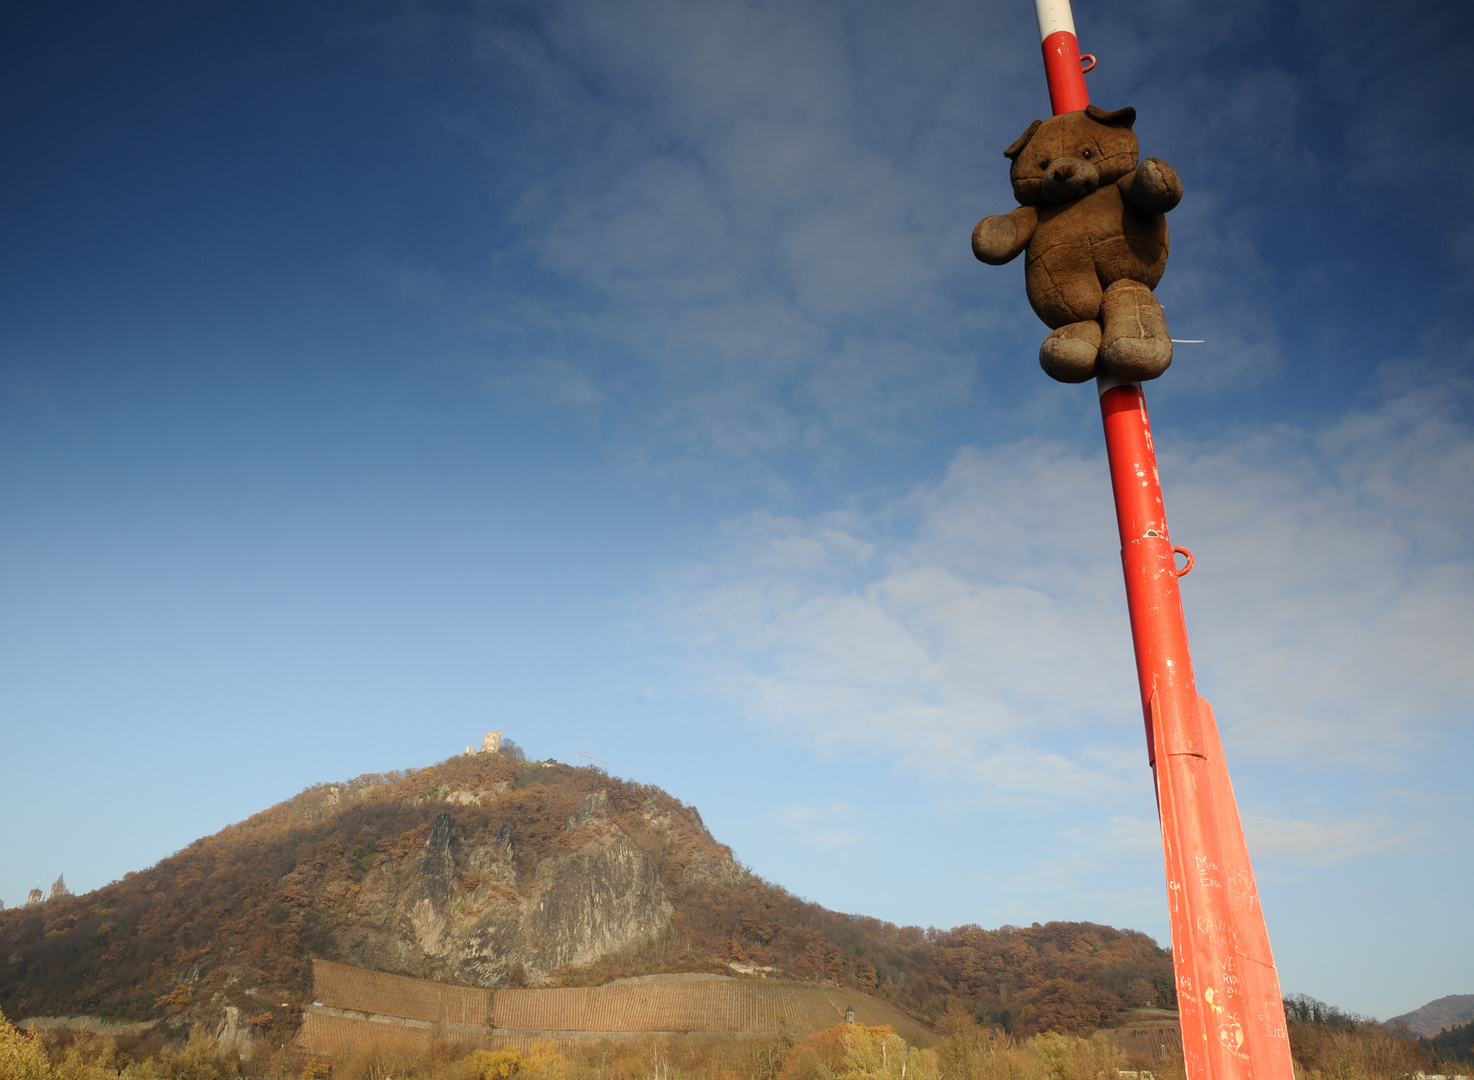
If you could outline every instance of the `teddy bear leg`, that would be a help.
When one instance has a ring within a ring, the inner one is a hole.
[[[1103,331],[1098,361],[1103,370],[1119,378],[1134,381],[1150,380],[1160,376],[1172,362],[1172,346],[1162,308],[1149,287],[1140,282],[1128,279],[1112,282],[1104,291],[1102,302]]]
[[[1056,329],[1045,339],[1039,354],[1040,365],[1046,374],[1058,381],[1066,383],[1077,383],[1087,381],[1095,376],[1096,361],[1102,335],[1101,325],[1092,319],[1068,324]]]

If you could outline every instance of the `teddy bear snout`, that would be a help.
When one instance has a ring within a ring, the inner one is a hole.
[[[1053,203],[1068,202],[1094,192],[1099,185],[1099,172],[1091,162],[1077,158],[1054,159],[1045,169],[1041,189],[1044,200]]]

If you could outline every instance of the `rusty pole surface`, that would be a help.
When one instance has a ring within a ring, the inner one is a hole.
[[[1120,538],[1129,616],[1163,839],[1176,986],[1187,1080],[1294,1080],[1280,988],[1249,857],[1211,706],[1197,694],[1178,580],[1191,566],[1191,554],[1171,543],[1142,386],[1101,376],[1097,383]],[[1086,108],[1088,99],[1069,0],[1035,0],[1054,114]],[[1175,558],[1180,552],[1187,562],[1180,571]]]

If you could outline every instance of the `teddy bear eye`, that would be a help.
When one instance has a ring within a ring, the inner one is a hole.
[[[1040,168],[1048,168],[1049,164],[1049,159],[1045,159],[1040,161]]]
[[[1085,159],[1089,159],[1092,155],[1092,151],[1088,149],[1083,151],[1082,157]]]

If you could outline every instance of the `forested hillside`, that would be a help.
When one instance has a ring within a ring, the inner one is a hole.
[[[1410,1012],[1393,1017],[1386,1022],[1390,1025],[1405,1024],[1414,1035],[1432,1036],[1448,1028],[1474,1020],[1474,994],[1442,996]]]
[[[1422,1045],[1431,1051],[1437,1060],[1464,1063],[1474,1062],[1474,1020],[1461,1024],[1452,1025],[1431,1036],[1420,1038]]]
[[[825,910],[745,871],[705,829],[696,811],[656,788],[615,780],[594,769],[529,763],[507,753],[460,756],[429,768],[318,786],[93,893],[0,912],[0,1008],[9,1016],[94,1014],[183,1024],[214,1017],[233,1004],[260,1029],[287,1025],[309,991],[310,959],[316,956],[404,974],[486,986],[589,985],[620,976],[678,971],[753,971],[864,988],[923,1018],[937,1017],[953,1000],[1020,1035],[1047,1029],[1079,1031],[1108,1022],[1124,1007],[1173,1004],[1170,955],[1143,934],[1090,924],[1056,923],[1028,928],[925,930]]]

